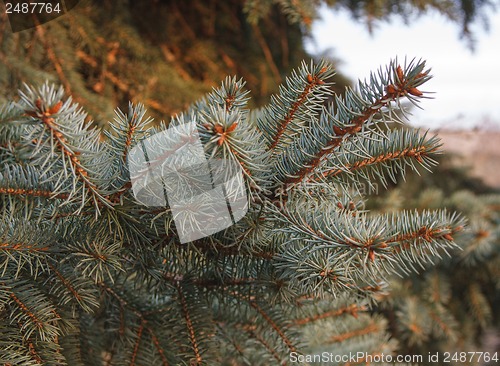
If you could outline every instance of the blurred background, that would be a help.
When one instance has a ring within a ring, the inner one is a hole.
[[[405,22],[402,17],[392,16],[387,22],[378,22],[369,33],[346,10],[336,11],[322,5],[318,19],[312,23],[311,37],[306,41],[306,49],[313,54],[331,54],[339,59],[339,70],[350,78],[354,79],[367,77],[375,64],[384,64],[389,57],[417,57],[425,59],[432,68],[433,79],[426,84],[427,89],[434,92],[435,100],[425,102],[425,110],[415,110],[411,122],[415,125],[436,128],[470,128],[477,127],[500,128],[500,94],[497,87],[500,83],[500,71],[497,71],[500,60],[500,13],[493,11],[469,26],[472,33],[468,38],[460,37],[455,24],[433,10]],[[335,37],[334,35],[350,35],[347,37]],[[371,57],[363,57],[367,52]]]
[[[332,56],[338,59],[338,70],[352,80],[367,78],[375,65],[383,65],[386,60],[396,56],[401,59],[417,57],[425,59],[432,68],[433,79],[426,84],[426,90],[433,92],[433,100],[425,101],[422,109],[414,109],[410,125],[436,130],[443,141],[445,151],[449,152],[457,165],[469,167],[471,175],[479,178],[492,187],[500,188],[500,77],[500,23],[500,13],[493,11],[493,7],[468,26],[468,33],[457,34],[457,24],[435,10],[431,10],[419,16],[404,17],[393,14],[384,22],[375,22],[368,30],[346,9],[336,10],[323,5],[320,9],[318,18],[313,22],[311,32],[305,43],[306,50],[312,54]]]

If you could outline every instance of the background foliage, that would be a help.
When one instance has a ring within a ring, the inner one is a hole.
[[[87,110],[91,118],[98,121],[113,120],[116,105],[125,110],[129,102],[144,103],[150,114],[157,120],[168,120],[169,116],[180,111],[209,91],[228,75],[237,75],[244,78],[253,94],[252,103],[264,104],[291,69],[299,66],[301,60],[307,58],[303,45],[304,37],[308,36],[308,27],[316,17],[320,4],[325,4],[334,9],[347,9],[355,17],[370,27],[378,21],[385,21],[396,14],[410,21],[426,11],[437,11],[458,24],[463,35],[472,38],[471,24],[486,20],[486,16],[493,4],[486,0],[398,1],[321,1],[261,0],[193,1],[185,2],[161,0],[127,1],[123,0],[83,0],[66,15],[37,28],[11,34],[5,12],[0,13],[0,97],[4,102],[15,96],[22,83],[28,80],[39,85],[47,79],[60,84]],[[336,75],[334,92],[342,92],[348,81],[340,75]]]

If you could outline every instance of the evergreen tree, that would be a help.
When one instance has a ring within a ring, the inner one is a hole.
[[[410,296],[423,298],[418,284],[404,292],[390,274],[407,274],[449,252],[465,243],[457,234],[463,230],[463,219],[446,211],[401,211],[385,214],[367,213],[363,193],[406,170],[434,166],[439,140],[420,136],[418,131],[387,128],[387,124],[406,118],[401,102],[407,98],[414,103],[424,96],[418,88],[430,77],[422,62],[413,61],[402,66],[396,61],[341,97],[346,82],[333,73],[333,64],[321,61],[303,64],[277,89],[286,72],[305,57],[301,40],[317,9],[308,1],[255,0],[223,2],[125,1],[85,1],[66,16],[38,28],[11,34],[3,11],[0,18],[0,116],[0,365],[59,365],[278,364],[291,362],[290,354],[365,352],[364,364],[373,355],[429,349],[404,327]],[[169,127],[178,127],[194,120],[207,158],[223,158],[242,170],[249,204],[247,214],[231,228],[184,244],[178,234],[180,228],[170,207],[145,207],[134,195],[129,169],[131,151],[168,129],[166,124],[155,125],[146,115],[145,105],[155,118],[178,112],[229,73],[243,75],[254,95],[250,101],[244,81],[231,78],[170,122]],[[464,34],[470,34],[469,25],[491,5],[487,0],[434,2],[352,1],[325,1],[334,8],[345,8],[371,25],[374,19],[384,20],[396,12],[411,20],[416,10],[436,9],[463,26]],[[131,102],[127,111],[116,110],[115,121],[104,125],[115,106]],[[462,322],[464,308],[454,307],[450,317]],[[277,90],[267,107],[249,110]],[[41,86],[46,79],[63,85],[70,97],[49,82]],[[39,86],[24,87],[17,98],[17,89],[27,80]],[[491,293],[479,292],[492,309]],[[95,130],[88,112],[104,130]],[[397,328],[387,313],[397,313]],[[478,287],[474,277],[466,288]],[[422,310],[438,305],[425,303]],[[465,330],[477,323],[465,322]],[[487,313],[488,306],[476,308]]]
[[[169,129],[194,122],[207,159],[220,158],[241,169],[248,203],[246,215],[234,225],[212,234],[183,244],[178,234],[183,228],[169,207],[148,207],[136,199],[129,169],[132,150],[167,130],[166,124],[151,128],[143,105],[130,105],[128,111],[118,111],[109,131],[103,132],[86,124],[85,112],[56,86],[24,87],[17,100],[3,105],[0,115],[0,203],[1,213],[0,362],[7,365],[55,364],[59,365],[278,364],[294,361],[289,357],[325,351],[338,355],[361,351],[366,358],[396,352],[398,345],[389,335],[385,318],[371,312],[373,304],[388,291],[387,280],[392,273],[407,274],[455,248],[454,236],[464,228],[461,217],[445,210],[368,215],[364,209],[363,188],[409,169],[433,167],[440,140],[421,136],[418,131],[389,130],[386,125],[405,117],[402,100],[418,103],[425,95],[419,88],[431,77],[423,61],[400,62],[394,60],[385,68],[325,106],[324,101],[331,97],[330,80],[335,71],[329,62],[305,63],[292,73],[266,107],[248,111],[244,81],[231,78],[169,123]],[[191,214],[199,213],[203,202],[193,202]],[[163,164],[164,156],[150,157],[150,164]]]

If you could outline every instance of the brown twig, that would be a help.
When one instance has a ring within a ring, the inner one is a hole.
[[[272,53],[259,28],[257,24],[253,24],[253,30],[257,40],[264,54],[266,60],[274,76],[276,84],[281,84],[282,80],[278,69],[273,59]]]
[[[195,355],[196,363],[197,365],[201,365],[203,361],[202,357],[200,352],[198,343],[193,324],[191,318],[186,299],[185,298],[184,293],[179,282],[176,286],[178,292],[183,314],[185,319],[188,332],[189,339],[191,343],[192,349]]]

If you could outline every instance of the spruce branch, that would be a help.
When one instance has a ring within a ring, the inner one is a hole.
[[[59,269],[53,264],[49,264],[49,268],[53,275],[48,278],[47,282],[53,284],[50,293],[58,300],[58,304],[64,306],[69,303],[73,303],[73,313],[78,309],[91,313],[99,306],[97,289],[94,285],[87,277],[77,276],[71,273],[63,273],[64,268]]]
[[[49,225],[32,223],[15,214],[2,217],[0,224],[0,277],[6,277],[17,278],[25,271],[31,274],[35,278],[47,270],[47,260],[54,253],[55,243],[57,240],[56,234],[50,232],[51,226]]]
[[[404,131],[392,130],[384,137],[376,140],[369,138],[353,139],[345,144],[316,170],[315,174],[309,177],[309,180],[322,180],[326,179],[342,182],[351,182],[356,184],[362,181],[372,182],[379,181],[387,187],[387,174],[394,183],[396,183],[396,173],[400,173],[404,177],[407,166],[418,173],[417,165],[429,170],[438,163],[433,158],[440,153],[440,140],[435,136],[427,140],[427,133],[421,134],[419,130],[410,130]]]
[[[70,197],[68,193],[59,193],[55,192],[54,184],[50,182],[47,175],[40,174],[40,171],[29,165],[26,166],[10,164],[11,165],[5,165],[3,170],[0,173],[0,194],[5,195],[2,197],[16,197],[20,200],[31,198],[42,198],[51,199],[66,200]]]
[[[30,281],[25,279],[16,281],[11,284],[1,281],[1,293],[0,298],[9,298],[4,303],[7,309],[11,313],[12,321],[18,323],[24,338],[29,340],[33,335],[34,339],[44,341],[54,341],[61,333],[58,323],[62,320],[58,314],[54,306],[48,301],[47,297],[30,283]]]
[[[326,342],[329,343],[340,343],[352,338],[357,337],[365,336],[372,333],[379,332],[382,330],[372,319],[368,324],[364,325],[362,328],[349,331],[331,336]]]
[[[114,204],[118,204],[123,195],[129,191],[131,187],[129,170],[128,169],[128,155],[131,149],[141,140],[149,136],[146,131],[147,127],[153,120],[150,118],[146,117],[146,110],[142,104],[133,105],[129,103],[127,114],[119,109],[115,110],[116,116],[114,121],[109,123],[110,129],[104,131],[104,134],[107,138],[107,145],[110,146],[110,150],[114,156],[114,165],[116,170],[115,179],[110,185],[110,190],[108,199]]]
[[[437,258],[441,258],[441,252],[450,255],[448,251],[458,247],[455,242],[454,235],[463,231],[466,220],[456,213],[449,214],[445,209],[441,211],[424,211],[421,213],[405,211],[397,214],[390,214],[387,216],[388,223],[394,231],[385,242],[388,246],[396,258],[400,259],[400,267],[404,272],[415,264],[419,264],[420,268],[424,268],[423,263],[428,262],[433,262],[433,257]]]
[[[143,318],[137,330],[136,336],[136,341],[134,345],[130,362],[130,366],[135,366],[140,343],[142,340],[142,336],[144,329],[145,321]]]
[[[281,277],[300,289],[299,292],[320,292],[329,289],[336,291],[357,291],[362,281],[377,284],[378,280],[389,273],[406,272],[416,263],[423,267],[423,263],[430,262],[436,257],[440,257],[440,251],[446,251],[457,247],[452,236],[463,229],[463,220],[456,215],[448,215],[446,211],[417,213],[403,212],[392,215],[370,217],[365,214],[352,215],[347,211],[341,211],[335,206],[322,205],[314,209],[294,205],[294,211],[287,209],[276,211],[276,230],[286,232],[289,238],[284,241],[282,249],[275,256],[275,266],[281,273]]]
[[[451,313],[443,306],[437,305],[430,307],[429,314],[433,322],[432,332],[436,334],[444,339],[447,339],[451,342],[455,342],[458,340],[457,327],[457,321]]]
[[[466,289],[465,294],[470,313],[483,328],[487,327],[487,325],[491,323],[493,316],[491,307],[488,305],[488,301],[477,283],[469,285]]]
[[[149,331],[154,344],[156,349],[159,354],[161,358],[162,364],[162,366],[167,366],[170,364],[169,363],[166,356],[165,351],[161,345],[157,337],[154,332],[151,328],[148,328],[148,332]]]
[[[10,324],[3,324],[0,327],[0,361],[4,365],[43,365],[49,362],[54,362],[60,365],[68,365],[62,353],[61,347],[57,341],[53,342],[42,341],[31,338],[26,339],[19,335],[19,323],[17,327]]]
[[[292,141],[310,122],[311,116],[314,116],[321,108],[322,104],[330,94],[329,88],[330,84],[326,81],[334,75],[333,66],[324,61],[315,64],[312,62],[308,66],[304,61],[298,71],[293,71],[291,76],[287,78],[285,84],[280,87],[280,93],[271,98],[271,103],[261,111],[255,118],[257,126],[267,141],[271,150],[284,147]]]
[[[280,356],[273,347],[272,344],[265,339],[259,334],[255,332],[255,326],[245,325],[241,327],[248,335],[251,339],[254,339],[258,341],[272,357],[275,360],[279,363],[283,362],[282,361]]]
[[[146,110],[142,104],[133,105],[132,103],[129,103],[127,114],[119,109],[116,110],[116,116],[113,122],[108,125],[112,128],[105,130],[104,133],[113,149],[125,164],[127,162],[128,154],[133,146],[137,145],[137,142],[143,139],[147,136],[146,130],[148,125],[154,121],[149,117],[146,117]]]
[[[89,238],[72,244],[68,246],[68,255],[66,259],[74,261],[74,268],[84,276],[90,278],[96,283],[102,282],[106,279],[113,280],[114,276],[114,272],[122,270],[123,261],[120,255],[120,248],[121,246],[119,242],[113,243],[108,239],[98,237],[93,239]]]
[[[62,64],[59,58],[51,44],[51,41],[46,37],[44,27],[42,27],[38,24],[36,31],[40,39],[44,44],[48,58],[53,64],[55,70],[63,84],[67,92],[71,94],[71,87],[70,83],[62,66]]]
[[[348,306],[323,312],[315,315],[295,320],[295,324],[299,325],[303,325],[320,320],[326,319],[328,318],[337,317],[345,314],[349,314],[356,318],[358,317],[358,312],[363,312],[367,310],[367,306],[361,306],[357,304],[350,304]]]
[[[319,77],[326,78],[330,75],[326,74],[329,68],[328,66],[319,65],[320,69],[317,75],[307,74],[306,80],[308,84],[307,85],[302,92],[296,99],[288,112],[278,124],[278,127],[276,133],[270,146],[271,149],[274,149],[279,142],[282,136],[287,128],[293,120],[301,107],[306,104],[308,98],[312,93],[314,88],[319,85],[323,85],[326,83]],[[303,64],[303,70],[300,71],[303,73],[307,72]],[[293,87],[289,85],[289,89],[293,89]]]
[[[347,90],[344,98],[336,97],[336,103],[324,108],[322,112],[310,133],[304,133],[277,157],[275,167],[278,171],[277,180],[280,184],[288,185],[300,182],[309,174],[315,171],[327,156],[337,152],[338,148],[350,138],[359,134],[367,134],[370,128],[379,123],[387,123],[387,120],[394,120],[394,110],[401,110],[400,99],[404,97],[415,103],[424,95],[417,88],[429,79],[429,70],[425,70],[425,63],[411,61],[404,69],[394,60],[389,66],[386,72],[379,72],[378,79],[372,73],[370,83],[359,83],[359,91]]]
[[[281,329],[276,323],[255,301],[251,300],[250,301],[250,306],[256,310],[266,321],[279,336],[286,345],[291,352],[296,352],[297,350],[295,346]]]
[[[402,305],[398,312],[398,329],[401,333],[401,337],[407,341],[409,345],[417,345],[422,343],[429,337],[432,325],[431,318],[426,311],[421,310],[427,310],[424,304],[423,305],[417,297],[410,297],[405,300],[403,306]]]
[[[62,103],[63,88],[57,90],[46,84],[38,90],[27,88],[25,92],[20,93],[25,113],[34,119],[28,132],[28,145],[31,149],[32,165],[36,166],[43,171],[49,169],[54,165],[60,166],[60,170],[51,177],[57,192],[64,190],[69,194],[68,202],[72,201],[77,197],[81,202],[77,212],[81,211],[88,199],[87,193],[97,208],[101,205],[112,206],[105,196],[105,188],[99,188],[100,183],[104,185],[108,180],[109,171],[103,168],[111,166],[108,152],[103,149],[103,145],[99,143],[100,134],[97,129],[90,130],[84,125],[85,114],[78,110],[76,105],[71,105],[71,98]]]
[[[192,350],[196,359],[192,360],[198,365],[201,365],[203,361],[200,351],[194,327],[192,322],[189,308],[183,291],[180,285],[181,284],[177,284],[177,290],[180,301],[180,304],[182,308],[182,312],[184,316],[189,339],[191,343]]]

